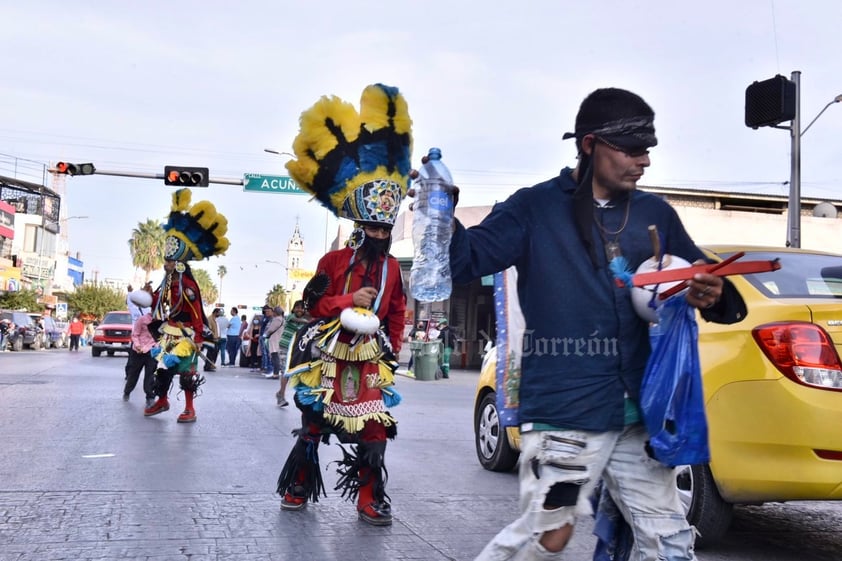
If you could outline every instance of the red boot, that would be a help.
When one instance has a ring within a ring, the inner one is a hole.
[[[281,510],[294,511],[303,509],[306,505],[307,501],[306,490],[303,483],[306,479],[306,471],[302,468],[297,474],[295,483],[287,488],[281,502]]]
[[[185,408],[183,412],[178,416],[177,421],[179,423],[188,423],[195,422],[197,418],[195,412],[193,405],[193,392],[185,392]]]
[[[169,405],[168,400],[166,396],[160,396],[154,404],[144,410],[144,416],[153,416],[166,411],[169,410]]]
[[[392,517],[390,504],[384,500],[377,500],[374,496],[374,491],[375,479],[371,474],[370,468],[361,468],[359,472],[359,477],[363,481],[370,477],[368,482],[364,486],[360,487],[357,507],[360,520],[375,526],[388,526],[392,524],[393,517]]]

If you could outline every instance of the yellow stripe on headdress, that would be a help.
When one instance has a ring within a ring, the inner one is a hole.
[[[371,85],[365,88],[361,97],[361,109],[360,118],[367,130],[372,131],[393,126],[396,133],[402,134],[410,132],[412,123],[408,113],[408,108],[405,98],[400,94],[391,99],[381,87]],[[389,103],[394,103],[393,113],[389,113]]]
[[[190,204],[192,196],[190,189],[177,189],[172,195],[172,200],[171,211],[176,212],[181,212],[186,210]]]
[[[301,188],[313,194],[318,193],[313,185],[315,177],[319,170],[320,162],[340,144],[336,134],[338,130],[346,141],[351,143],[357,140],[360,128],[360,118],[353,105],[334,96],[324,96],[300,116],[300,131],[293,144],[293,149],[299,159],[288,162],[286,166],[291,176]]]

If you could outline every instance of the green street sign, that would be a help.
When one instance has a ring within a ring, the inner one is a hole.
[[[276,176],[248,173],[244,175],[244,192],[252,192],[306,195],[310,194],[299,188],[295,182],[288,176]]]

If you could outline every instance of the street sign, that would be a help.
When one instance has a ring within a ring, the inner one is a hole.
[[[251,192],[273,193],[284,194],[309,195],[307,192],[299,188],[295,182],[288,176],[276,176],[248,173],[244,175],[244,192]]]

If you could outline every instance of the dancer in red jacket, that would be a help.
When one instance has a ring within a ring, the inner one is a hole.
[[[356,500],[359,519],[376,526],[392,524],[391,506],[385,491],[387,473],[384,461],[387,440],[396,436],[396,422],[387,409],[401,401],[393,386],[401,342],[406,302],[398,260],[388,254],[392,229],[401,199],[406,195],[410,166],[411,124],[404,99],[395,88],[378,84],[367,87],[363,93],[360,114],[340,99],[324,97],[301,117],[301,131],[293,145],[298,159],[286,164],[292,177],[339,217],[353,220],[356,226],[346,247],[323,256],[303,295],[314,321],[299,330],[290,347],[290,386],[295,390],[295,403],[302,413],[302,428],[279,477],[277,492],[283,496],[282,510],[300,510],[309,499],[316,503],[324,489],[318,463],[317,445],[333,434],[352,447],[344,450],[336,486],[348,500]]]
[[[167,223],[163,226],[166,232],[164,279],[153,295],[152,314],[154,321],[150,327],[159,344],[150,352],[158,364],[155,376],[155,393],[158,400],[144,411],[144,416],[153,416],[169,410],[168,392],[174,376],[179,375],[180,386],[185,396],[185,409],[177,418],[180,423],[195,422],[196,416],[193,401],[199,386],[204,382],[204,377],[197,373],[196,368],[202,343],[211,335],[203,309],[200,290],[187,261],[205,258],[225,252],[229,244],[224,236],[227,231],[227,220],[215,210],[214,205],[207,201],[201,201],[190,207],[191,193],[189,189],[181,189],[173,193],[172,209]]]

